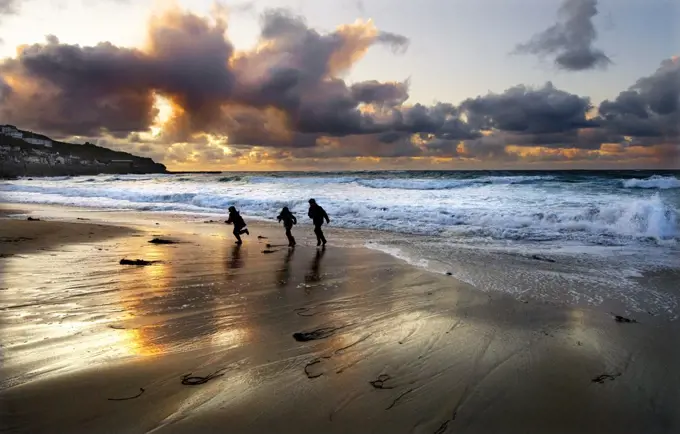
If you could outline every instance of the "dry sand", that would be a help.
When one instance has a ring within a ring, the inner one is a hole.
[[[2,432],[119,433],[599,433],[680,433],[679,329],[675,322],[622,324],[606,312],[516,301],[496,293],[483,293],[452,278],[417,269],[382,253],[360,248],[313,248],[309,228],[294,229],[300,244],[295,250],[265,246],[284,242],[283,228],[250,224],[251,234],[240,248],[234,245],[229,225],[189,222],[187,218],[127,213],[104,213],[41,207],[40,222],[0,218],[0,312],[2,364],[0,368],[0,425]],[[183,375],[206,376],[215,372],[224,374],[200,385],[182,385]],[[118,265],[121,258],[162,261],[146,267]],[[180,243],[156,246],[147,242],[157,235]],[[293,334],[304,332],[317,339],[299,342]],[[343,235],[330,227],[329,239]]]

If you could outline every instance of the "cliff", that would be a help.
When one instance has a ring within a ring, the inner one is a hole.
[[[50,146],[29,143],[23,139],[0,134],[0,178],[10,178],[22,176],[66,176],[108,174],[129,174],[166,173],[166,167],[148,158],[139,157],[125,152],[115,151],[88,143],[84,144],[76,144],[52,141]],[[38,137],[49,140],[47,137],[24,131],[24,137]]]

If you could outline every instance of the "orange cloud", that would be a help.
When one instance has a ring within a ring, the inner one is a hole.
[[[363,58],[378,36],[378,30],[371,20],[366,21],[358,20],[355,23],[339,26],[336,31],[342,41],[340,47],[332,54],[329,64],[329,73],[333,76],[343,73],[354,65],[358,61]]]

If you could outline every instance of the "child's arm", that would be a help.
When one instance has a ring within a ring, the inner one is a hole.
[[[297,220],[295,216],[292,216],[292,220],[293,224],[297,224]]]

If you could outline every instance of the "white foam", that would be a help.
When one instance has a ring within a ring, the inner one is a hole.
[[[101,175],[96,177],[85,177],[20,180],[0,184],[0,192],[4,201],[69,205],[85,207],[223,214],[228,206],[236,205],[245,217],[272,220],[286,205],[305,222],[309,197],[314,197],[328,210],[334,226],[471,239],[516,240],[551,242],[577,241],[588,244],[623,244],[641,242],[674,242],[679,237],[677,204],[658,192],[650,196],[643,191],[635,193],[622,189],[618,192],[595,185],[551,184],[550,195],[545,192],[544,181],[552,182],[553,178],[537,176],[481,177],[475,180],[411,179],[369,178],[356,182],[360,177],[345,176],[326,181],[332,177],[249,176],[250,182],[243,182],[244,176],[231,177],[236,181],[223,181],[224,177],[217,175],[153,175],[121,176]],[[443,188],[448,184],[459,186],[454,189]]]
[[[630,179],[623,181],[624,188],[656,189],[671,189],[680,188],[680,180],[672,176],[666,176],[654,175],[646,179]]]
[[[371,188],[411,190],[442,190],[459,188],[473,186],[480,186],[490,184],[505,185],[528,183],[535,181],[547,181],[555,178],[551,176],[488,176],[468,179],[402,179],[396,178],[360,179],[356,181],[359,185]]]
[[[388,246],[384,244],[377,242],[369,241],[364,245],[368,248],[386,253],[390,255],[406,262],[411,265],[421,268],[430,269],[430,263],[427,259],[419,258],[417,259],[400,249],[396,247]]]

